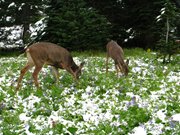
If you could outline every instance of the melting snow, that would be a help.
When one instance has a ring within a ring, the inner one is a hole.
[[[23,26],[21,25],[14,25],[16,26],[6,27],[1,27],[1,30],[4,31],[0,37],[1,38],[6,40],[4,40],[0,41],[0,48],[13,48],[19,46],[23,46],[22,36],[23,30]],[[45,18],[42,18],[42,19],[33,24],[30,24],[29,29],[30,36],[30,40],[33,40],[37,35],[43,31],[46,26],[45,22],[44,24]],[[7,16],[6,19],[7,21],[11,21],[12,17]],[[15,5],[15,3],[14,2],[9,5],[10,7]],[[21,9],[21,8],[24,4],[23,2],[22,4],[19,8],[20,11]],[[42,34],[44,34],[43,32]]]
[[[14,2],[13,2],[7,7],[9,8],[16,5],[15,4]]]
[[[145,129],[143,127],[139,126],[140,127],[135,127],[133,130],[134,133],[130,134],[127,135],[147,135],[147,133]]]
[[[159,110],[157,113],[157,117],[164,122],[165,122],[166,115],[164,111],[165,110]]]
[[[22,121],[26,121],[25,122],[30,120],[31,118],[26,116],[26,113],[22,113],[19,115],[19,119]]]
[[[163,105],[167,105],[166,101],[160,101],[159,98],[166,94],[169,88],[166,84],[165,80],[160,80],[159,83],[158,90],[155,89],[151,90],[145,99],[141,94],[141,92],[150,90],[146,86],[142,86],[138,89],[139,93],[135,95],[134,91],[126,92],[126,97],[130,100],[125,100],[120,103],[118,99],[121,93],[118,89],[122,86],[119,84],[111,89],[107,89],[107,91],[103,94],[103,98],[99,98],[99,95],[95,95],[98,97],[94,97],[94,93],[102,89],[106,89],[106,85],[102,83],[101,87],[99,86],[88,85],[85,89],[79,89],[71,94],[72,90],[76,89],[73,86],[69,88],[65,87],[62,93],[65,96],[63,105],[59,104],[59,109],[56,111],[51,111],[50,115],[46,117],[42,115],[38,115],[36,118],[32,118],[30,114],[34,111],[37,111],[35,104],[41,102],[41,98],[38,97],[33,94],[24,99],[17,93],[16,97],[16,101],[13,108],[18,108],[21,104],[23,107],[23,112],[19,114],[19,120],[22,121],[24,127],[25,133],[29,135],[34,135],[29,131],[30,125],[27,123],[29,122],[33,123],[37,129],[41,131],[46,128],[52,128],[54,124],[58,123],[62,123],[66,127],[76,126],[78,129],[77,133],[81,134],[85,128],[94,129],[99,123],[109,121],[111,126],[115,126],[117,127],[122,124],[128,126],[126,121],[122,122],[118,121],[121,117],[117,114],[113,114],[112,109],[113,107],[117,109],[124,110],[128,110],[128,106],[133,106],[136,104],[140,107],[145,108],[152,112],[151,118],[147,123],[143,123],[139,126],[134,128],[129,135],[145,135],[149,133],[154,135],[158,135],[162,134],[165,124],[159,123],[155,123],[157,118],[164,122],[169,122],[173,121],[180,122],[180,114],[175,114],[171,116],[171,120],[168,120],[166,115],[167,111],[163,109],[158,109]],[[140,59],[138,60],[133,60],[132,64],[139,65],[132,68],[132,74],[137,73],[139,79],[146,79],[145,76],[153,73],[148,73],[148,71],[154,69],[154,66],[147,66],[149,65]],[[83,120],[79,121],[68,120],[63,117],[63,113],[66,113],[67,109],[71,115],[80,115]],[[179,74],[172,71],[167,75],[166,82],[178,82],[179,78]],[[11,74],[8,70],[5,74],[0,76],[0,84],[5,84],[3,83],[8,82],[7,77],[8,75],[15,76],[17,75],[12,72]],[[7,97],[3,100],[10,103],[11,97],[6,90],[3,90],[0,86],[0,92]],[[11,61],[18,61],[13,59],[5,59],[1,58],[1,64],[6,64]],[[142,83],[138,84],[134,80],[130,78],[132,87],[133,88]],[[94,70],[99,73],[104,73],[98,66],[96,67],[93,66]],[[90,63],[94,58],[92,57],[86,60],[90,67]],[[95,81],[99,80],[99,76],[92,77]],[[100,58],[96,58],[96,62],[100,60],[104,61],[106,59]],[[79,92],[83,93],[77,98],[75,94]],[[25,62],[25,59],[18,58],[20,62]],[[74,107],[77,102],[79,104],[78,109]],[[107,105],[104,112],[102,105]],[[75,58],[76,62],[80,62],[79,58]],[[43,73],[49,72],[47,71],[49,70],[43,69]],[[88,68],[86,67],[84,69],[88,74]],[[114,66],[112,66],[110,70],[114,70]],[[175,91],[171,86],[171,92]],[[53,134],[52,130],[49,134]],[[167,70],[167,66],[164,70]],[[48,99],[51,101],[51,97]],[[114,120],[115,117],[118,120]],[[2,121],[0,118],[0,124]]]
[[[172,116],[172,120],[175,121],[180,122],[180,112],[179,114],[175,114]]]

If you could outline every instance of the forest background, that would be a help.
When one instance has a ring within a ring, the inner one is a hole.
[[[156,57],[159,52],[165,56],[174,54],[179,52],[180,40],[180,0],[93,0],[0,0],[0,106],[0,134],[13,134],[18,135],[25,134],[29,135],[36,134],[116,134],[140,135],[180,134],[179,85],[180,76],[179,67],[180,55],[174,55],[170,61],[164,64],[165,61]],[[54,80],[51,69],[44,67],[39,75],[38,79],[41,84],[42,90],[36,90],[33,84],[32,77],[32,73],[29,71],[23,79],[21,91],[17,92],[15,90],[20,71],[27,61],[24,55],[19,55],[26,46],[39,41],[49,41],[65,47],[72,52],[73,59],[78,64],[83,61],[86,63],[83,68],[83,71],[78,83],[74,82],[71,75],[66,72],[61,71],[60,76],[60,83],[53,84]],[[129,65],[129,73],[127,77],[121,76],[117,78],[113,61],[109,61],[109,71],[106,75],[105,56],[105,46],[110,39],[116,40],[123,48],[125,53],[125,58],[130,60]],[[18,57],[13,54],[18,52]]]
[[[6,51],[8,52],[16,50],[21,50],[28,45],[38,41],[49,41],[63,46],[69,50],[101,50],[105,49],[105,44],[111,39],[117,41],[122,47],[129,48],[139,47],[145,49],[157,49],[159,50],[168,46],[174,44],[174,41],[180,38],[180,1],[178,0],[135,0],[108,0],[104,1],[100,0],[27,0],[0,0],[0,51]],[[179,44],[175,44],[171,49],[175,49],[179,48]],[[166,38],[168,32],[168,42],[165,41],[167,37]],[[167,24],[169,28],[167,31]]]

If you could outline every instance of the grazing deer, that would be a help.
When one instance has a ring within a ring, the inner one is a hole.
[[[180,44],[180,40],[175,40],[175,43]]]
[[[45,64],[49,65],[53,67],[56,79],[56,82],[59,76],[58,69],[58,68],[67,70],[73,76],[75,80],[77,80],[81,74],[81,70],[84,64],[84,62],[81,63],[80,66],[77,66],[73,60],[73,59],[70,53],[64,48],[55,44],[46,42],[40,42],[38,43],[32,44],[31,46],[26,49],[26,52],[28,61],[26,65],[21,71],[20,75],[16,89],[18,90],[23,77],[26,72],[33,67],[35,67],[34,71],[32,75],[34,80],[34,82],[37,88],[39,87],[38,78],[38,74],[42,68],[44,64]]]
[[[107,52],[106,67],[106,74],[108,71],[108,60],[110,56],[114,61],[115,63],[116,72],[117,70],[117,76],[119,71],[119,70],[127,76],[129,71],[128,69],[128,65],[129,61],[128,59],[125,63],[124,58],[124,53],[122,49],[115,41],[111,40],[106,46]]]

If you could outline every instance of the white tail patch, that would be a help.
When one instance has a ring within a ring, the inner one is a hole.
[[[31,56],[31,53],[30,55],[28,48],[26,52],[28,61],[27,63],[30,65],[34,65],[34,62]]]

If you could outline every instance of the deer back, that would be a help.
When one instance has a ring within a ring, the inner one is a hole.
[[[71,67],[75,69],[79,67],[75,64],[71,55],[66,49],[60,46],[56,45],[52,43],[44,42],[40,42],[32,45],[28,48],[27,47],[26,53],[29,53],[33,60],[34,64],[38,66],[39,65],[45,64],[53,66],[59,68]]]
[[[123,50],[116,42],[112,40],[112,41],[109,42],[106,47],[107,48],[107,52],[109,56],[110,57],[114,60],[116,61],[116,60],[120,59],[124,59],[124,54]]]

